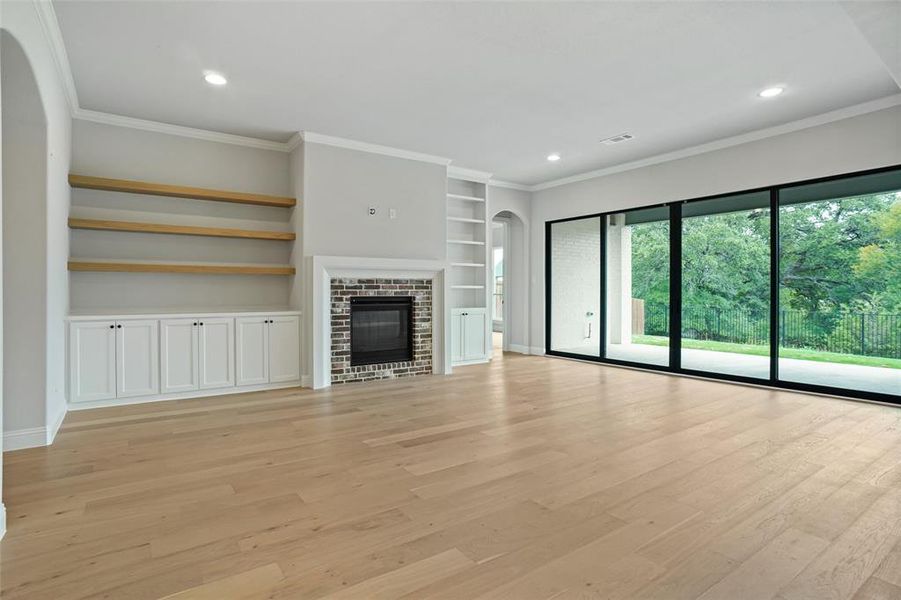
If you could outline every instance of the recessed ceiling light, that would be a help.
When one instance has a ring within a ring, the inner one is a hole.
[[[205,81],[210,84],[220,86],[227,84],[227,79],[221,74],[216,72],[210,71],[206,71],[204,77]]]
[[[784,87],[780,87],[776,86],[778,87],[773,87],[767,88],[761,91],[758,95],[763,98],[771,98],[779,95],[784,92]]]
[[[548,161],[553,162],[559,161],[561,157],[558,153],[553,153],[549,155],[548,154],[547,159]]]

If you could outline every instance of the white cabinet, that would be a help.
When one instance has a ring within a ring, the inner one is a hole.
[[[161,392],[165,394],[234,386],[234,320],[230,318],[219,318],[196,317],[195,318],[160,320],[160,334]]]
[[[452,364],[463,364],[471,362],[482,362],[488,359],[489,353],[487,330],[488,332],[487,312],[486,308],[462,308],[452,310],[451,319],[451,354]]]
[[[199,382],[198,371],[198,344],[197,319],[169,319],[160,321],[160,337],[161,393],[175,393],[196,390]]]
[[[207,316],[182,315],[168,319],[163,315],[144,315],[126,320],[73,318],[69,326],[69,400],[74,404],[153,396],[159,399],[182,396],[201,396],[205,390],[222,391],[239,386],[261,386],[299,382],[301,378],[300,353],[300,319],[297,314],[259,315],[220,314]]]
[[[116,322],[116,382],[116,397],[121,398],[159,394],[158,351],[158,320],[130,320]]]
[[[156,320],[129,320],[125,321],[94,321],[72,323],[69,336],[70,370],[69,385],[72,402],[86,402],[157,394],[159,390],[158,355],[158,326]]]
[[[269,319],[269,335],[268,346],[269,368],[269,382],[274,383],[280,383],[300,380],[300,353],[299,318],[295,316],[278,316]]]
[[[198,328],[198,357],[199,389],[211,389],[235,386],[235,360],[234,319],[217,317],[215,318],[200,318]]]
[[[451,360],[453,365],[463,361],[463,325],[462,327],[463,315],[461,310],[453,310],[451,317]]]
[[[69,359],[70,365],[69,384],[70,396],[73,402],[84,402],[110,399],[116,397],[116,333],[114,320],[72,323],[69,336]]]
[[[236,319],[236,356],[237,386],[265,384],[269,382],[269,372],[268,317],[246,317]]]
[[[236,319],[236,366],[238,386],[295,381],[300,380],[300,355],[299,316],[280,316],[272,317],[245,317]]]

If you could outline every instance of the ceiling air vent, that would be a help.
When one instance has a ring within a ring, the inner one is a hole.
[[[600,140],[601,143],[605,145],[611,145],[616,144],[630,140],[635,137],[631,134],[627,133],[623,133],[617,135]]]

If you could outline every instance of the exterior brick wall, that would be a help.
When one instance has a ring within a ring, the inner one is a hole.
[[[600,218],[594,217],[552,224],[550,257],[552,270],[551,299],[552,316],[551,349],[589,352],[596,355],[600,346],[598,336],[600,321]],[[588,337],[589,323],[592,337]],[[592,318],[586,315],[592,311]]]
[[[396,378],[432,373],[432,282],[427,279],[376,279],[332,278],[331,287],[331,382],[335,384]],[[413,361],[351,366],[350,329],[350,308],[351,298],[360,296],[404,296],[413,298]]]

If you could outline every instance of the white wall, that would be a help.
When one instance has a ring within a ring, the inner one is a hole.
[[[901,106],[887,109],[691,157],[538,191],[533,194],[532,215],[532,285],[531,328],[533,346],[544,346],[544,267],[544,223],[549,220],[692,198],[887,166],[901,164]]]
[[[530,231],[531,196],[529,192],[489,185],[488,194],[490,217],[502,213],[509,213],[510,249],[505,254],[505,302],[509,304],[510,322],[504,324],[505,342],[509,344],[508,349],[519,352],[529,352],[531,341],[529,322],[530,307],[530,268],[531,250],[529,242]]]
[[[81,174],[169,183],[173,184],[286,196],[291,194],[288,153],[200,139],[76,119],[73,123],[73,136],[72,171]]]
[[[28,421],[43,429],[46,443],[51,440],[65,413],[65,338],[63,322],[68,310],[68,274],[66,263],[68,252],[67,222],[69,203],[69,188],[67,182],[71,144],[71,122],[66,90],[56,66],[52,50],[39,20],[35,4],[31,2],[3,2],[0,11],[0,27],[13,36],[21,46],[33,72],[40,94],[47,125],[46,158],[45,219],[41,235],[44,239],[46,266],[42,274],[45,280],[46,302],[43,308],[45,323],[43,333],[45,349],[44,356],[44,394],[40,397],[28,399]],[[4,423],[4,435],[9,433],[10,423]]]
[[[446,167],[436,164],[382,155],[315,143],[305,143],[303,150],[304,256],[346,256],[417,259],[442,259],[446,256],[445,219]],[[371,205],[377,208],[377,214],[371,217],[367,211]],[[388,213],[391,208],[396,209],[396,219],[391,219]]]

